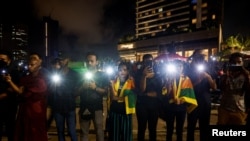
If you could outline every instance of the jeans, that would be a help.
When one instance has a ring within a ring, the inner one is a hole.
[[[76,126],[76,115],[75,111],[71,111],[67,113],[62,113],[54,112],[54,116],[56,123],[57,130],[58,134],[58,141],[65,141],[65,122],[66,120],[67,130],[69,135],[71,139],[71,141],[77,141]]]
[[[104,141],[104,137],[103,120],[103,111],[101,110],[99,110],[94,112],[94,118],[92,119],[94,124],[94,126],[96,133],[96,141]],[[80,138],[81,136],[81,141],[88,141],[88,137],[90,125],[91,123],[91,118],[90,120],[86,120],[81,118],[81,114],[78,115],[80,115],[79,119],[80,117],[80,123],[81,133]]]

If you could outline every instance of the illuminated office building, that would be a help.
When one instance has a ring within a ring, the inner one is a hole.
[[[59,25],[58,21],[54,20],[49,17],[43,17],[42,21],[35,21],[35,19],[33,24],[28,24],[4,23],[0,24],[0,49],[5,49],[13,52],[14,59],[18,59],[23,58],[27,55],[28,52],[39,52],[41,55],[45,60],[45,62],[49,59],[55,57],[58,53],[58,43]]]
[[[10,51],[13,53],[14,60],[18,60],[24,58],[27,53],[26,53],[28,46],[28,27],[24,24],[7,24],[3,23],[1,24],[0,25],[0,49],[2,49]]]
[[[0,24],[0,47],[1,49],[12,50],[26,50],[28,46],[28,27],[23,24]]]
[[[59,22],[56,20],[54,20],[50,17],[44,16],[43,19],[43,38],[44,44],[43,42],[44,47],[43,49],[45,57],[55,57],[58,53],[58,43],[59,27]]]
[[[136,27],[135,40],[121,43],[118,46],[118,50],[121,58],[125,58],[130,60],[139,61],[141,60],[143,55],[147,53],[153,54],[155,56],[165,52],[167,48],[174,44],[176,48],[178,54],[184,56],[189,56],[193,53],[194,49],[203,49],[203,51],[207,56],[215,54],[219,50],[220,46],[221,39],[221,26],[223,19],[223,0],[136,0]]]

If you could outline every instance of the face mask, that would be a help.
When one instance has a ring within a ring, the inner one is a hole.
[[[0,68],[6,68],[7,67],[7,63],[2,60],[0,60]]]

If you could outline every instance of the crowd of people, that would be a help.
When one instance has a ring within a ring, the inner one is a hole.
[[[210,133],[209,131],[211,108],[211,92],[220,89],[221,93],[220,104],[218,108],[218,125],[235,125],[244,126],[249,129],[250,119],[250,82],[249,72],[244,66],[244,59],[241,53],[232,53],[224,69],[224,73],[220,77],[220,81],[215,81],[215,76],[207,69],[199,65],[208,66],[204,54],[198,50],[194,52],[189,61],[190,62],[176,59],[158,65],[151,54],[145,54],[139,67],[134,68],[130,62],[121,61],[116,68],[114,77],[109,76],[105,72],[98,69],[99,59],[98,55],[94,52],[89,52],[85,54],[85,59],[87,66],[87,70],[82,73],[77,72],[69,67],[70,56],[66,55],[62,55],[52,61],[50,67],[47,68],[43,67],[43,58],[37,53],[30,53],[27,59],[28,63],[28,73],[21,72],[16,68],[11,67],[12,60],[12,56],[9,51],[0,50],[0,67],[1,71],[0,90],[0,141],[3,136],[7,136],[8,141],[47,141],[49,128],[53,119],[55,120],[57,132],[58,141],[65,141],[65,134],[66,128],[71,141],[78,141],[76,126],[77,122],[76,118],[79,118],[80,132],[80,141],[88,141],[89,137],[90,125],[93,121],[97,141],[105,141],[105,130],[109,141],[133,141],[133,125],[132,118],[135,113],[138,127],[137,132],[137,141],[145,141],[146,136],[145,131],[149,131],[149,141],[157,141],[157,128],[158,120],[162,113],[166,124],[166,141],[172,141],[175,134],[177,141],[194,141],[197,122],[199,126],[199,135],[200,141],[204,141],[209,140]],[[108,116],[104,124],[104,114],[103,100],[107,96]],[[187,138],[184,139],[183,134],[184,124],[187,120]],[[80,101],[78,115],[76,112],[76,100],[79,96]],[[51,110],[50,117],[47,119],[47,110],[48,106]]]

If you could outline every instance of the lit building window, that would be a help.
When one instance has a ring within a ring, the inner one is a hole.
[[[171,25],[167,23],[166,26],[167,28]]]
[[[152,10],[152,14],[155,14],[157,12],[154,10]]]
[[[207,3],[203,3],[202,5],[202,9],[203,8],[207,7]]]
[[[148,25],[148,23],[145,23],[144,26],[147,27]]]
[[[208,13],[207,9],[203,9],[202,12],[203,15]]]
[[[159,18],[162,18],[163,16],[162,12],[160,15],[159,13]]]
[[[208,57],[209,54],[209,50],[207,49],[203,49],[202,52],[202,54],[206,55],[205,56],[205,60],[208,60],[209,55]]]
[[[207,17],[202,17],[202,21],[207,20]]]
[[[134,45],[132,44],[124,44],[120,46],[120,49],[130,49],[134,48]]]
[[[212,16],[213,21],[214,20],[216,19],[216,15],[214,13]]]
[[[195,10],[196,12],[197,7],[195,4],[193,7],[194,12]]]
[[[194,50],[187,50],[186,52],[185,50],[184,57],[189,57],[193,54]]]
[[[179,55],[182,56],[182,51],[178,51],[178,52],[175,53]]]
[[[212,48],[212,55],[214,55],[218,52],[217,48]]]
[[[155,36],[157,34],[155,32],[151,34],[151,36]]]
[[[188,31],[188,28],[183,28],[183,31]]]
[[[196,24],[197,23],[197,19],[192,19],[192,24]]]
[[[163,8],[159,8],[158,11],[158,12],[162,12],[163,10]]]
[[[149,28],[146,28],[145,31],[148,32],[149,30]]]
[[[171,12],[169,10],[166,14],[167,16],[171,16]]]
[[[145,14],[146,16],[150,14],[148,13],[147,11]]]
[[[162,26],[160,24],[159,29],[162,29]]]

